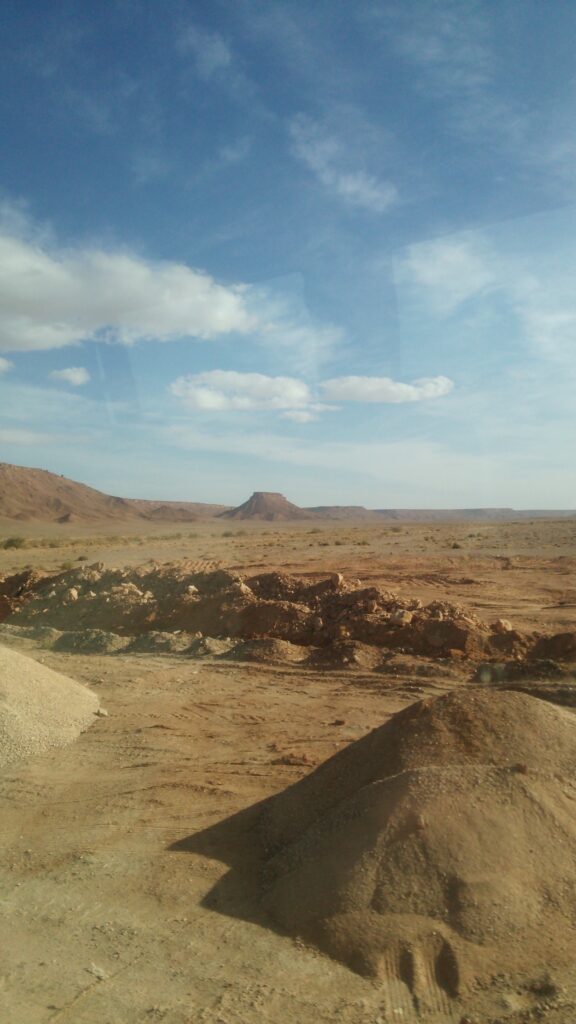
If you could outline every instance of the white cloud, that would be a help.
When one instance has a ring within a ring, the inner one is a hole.
[[[126,344],[144,340],[168,341],[184,337],[209,340],[230,332],[246,333],[256,327],[256,319],[246,310],[245,289],[242,285],[222,286],[207,274],[179,263],[148,261],[126,252],[109,252],[93,249],[57,251],[37,242],[24,240],[9,234],[0,234],[0,351],[37,350],[57,348],[81,342],[95,336]]]
[[[189,407],[205,411],[290,410],[306,409],[313,404],[312,396],[309,388],[304,382],[294,378],[284,377],[271,377],[257,373],[241,373],[234,371],[215,370],[199,374],[181,377],[171,384],[170,389],[175,396],[184,400]]]
[[[493,261],[487,248],[480,240],[460,236],[438,239],[411,245],[397,269],[400,282],[415,285],[423,290],[428,300],[440,313],[449,314],[464,302],[485,292],[496,284]]]
[[[352,168],[340,142],[309,116],[299,115],[292,119],[289,129],[295,155],[311,169],[324,187],[351,205],[378,213],[384,213],[398,201],[398,189],[392,182],[382,181],[361,169]]]
[[[13,367],[13,363],[5,358],[0,357],[0,373],[4,373],[9,371]]]
[[[301,423],[312,422],[321,412],[334,411],[335,407],[320,401],[308,385],[300,379],[285,377],[272,377],[257,373],[241,373],[234,371],[215,370],[195,375],[180,377],[170,385],[170,392],[191,408],[210,412],[263,410],[281,413],[281,418]],[[323,398],[328,401],[349,402],[375,402],[392,404],[419,401],[441,397],[452,390],[453,382],[446,377],[422,378],[408,385],[385,377],[351,377],[332,378],[318,384]]]
[[[83,367],[71,367],[52,371],[49,376],[54,379],[63,381],[75,386],[80,386],[86,383],[90,380],[90,375],[87,369]]]
[[[395,404],[409,402],[415,402],[442,397],[450,393],[454,386],[449,378],[442,376],[419,379],[410,384],[395,381],[387,377],[348,376],[326,380],[320,384],[324,397],[328,400]]]
[[[178,40],[178,49],[184,53],[189,52],[193,55],[197,72],[203,80],[208,81],[218,73],[228,68],[232,61],[232,55],[228,45],[219,33],[205,31],[193,26],[189,26]]]

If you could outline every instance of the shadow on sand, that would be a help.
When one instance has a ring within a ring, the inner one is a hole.
[[[222,877],[202,899],[201,906],[222,914],[260,925],[280,934],[286,933],[277,927],[263,908],[261,902],[262,889],[261,880],[266,856],[258,825],[263,809],[269,800],[263,800],[203,830],[172,843],[167,849],[172,852],[195,853],[227,864],[230,870]]]

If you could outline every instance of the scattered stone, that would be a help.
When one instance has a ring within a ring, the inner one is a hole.
[[[513,630],[513,626],[509,620],[500,618],[491,624],[491,628],[494,633],[499,634],[505,634],[510,632]]]
[[[395,625],[406,625],[412,622],[413,618],[413,613],[407,610],[399,609],[392,612],[390,616],[390,622]]]

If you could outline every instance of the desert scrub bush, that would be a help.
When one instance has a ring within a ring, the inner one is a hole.
[[[63,562],[59,565],[60,570],[70,570],[74,568],[74,564],[72,561],[68,560]]]
[[[220,535],[225,538],[230,538],[234,536],[234,531],[230,530],[226,530]]]
[[[26,546],[26,539],[21,536],[12,536],[5,539],[2,545],[3,548],[7,550],[10,549],[18,549],[22,548]]]

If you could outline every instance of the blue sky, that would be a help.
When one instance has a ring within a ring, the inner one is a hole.
[[[575,507],[576,386],[576,6],[535,0],[358,0],[354,3],[253,0],[109,0],[105,3],[4,1],[0,72],[0,460],[50,469],[120,495],[238,503],[253,490],[279,490],[303,505]]]

